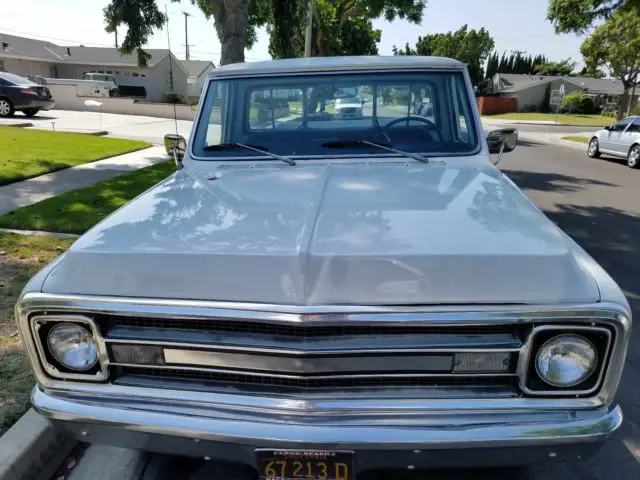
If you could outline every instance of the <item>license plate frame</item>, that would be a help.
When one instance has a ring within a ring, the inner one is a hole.
[[[355,480],[355,452],[347,450],[292,449],[255,449],[256,461],[260,480]]]

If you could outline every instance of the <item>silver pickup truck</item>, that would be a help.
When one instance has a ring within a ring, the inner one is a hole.
[[[517,130],[495,130],[485,138],[466,66],[452,59],[400,56],[296,59],[226,66],[213,71],[207,82],[188,143],[174,134],[165,140],[178,166],[175,173],[98,224],[29,282],[17,305],[17,320],[38,381],[32,396],[34,408],[82,440],[224,461],[238,466],[238,478],[351,480],[367,469],[505,465],[567,459],[594,449],[622,424],[622,412],[613,402],[620,379],[630,333],[631,313],[624,295],[607,273],[582,249],[543,215],[491,161],[516,147]],[[362,114],[347,118],[334,112],[339,99],[356,91],[362,100]],[[413,105],[426,97],[432,106],[427,117],[416,113]]]

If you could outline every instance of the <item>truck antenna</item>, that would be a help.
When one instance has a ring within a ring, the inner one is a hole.
[[[167,36],[169,55],[169,68],[170,86],[172,99],[174,119],[175,129],[176,136],[178,136],[178,125],[177,121],[176,100],[177,100],[175,92],[174,83],[172,55],[170,42],[169,23],[169,18],[167,5],[165,3],[165,11],[167,31]]]

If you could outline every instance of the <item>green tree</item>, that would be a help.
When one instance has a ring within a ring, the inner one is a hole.
[[[566,33],[570,32],[579,33],[583,33],[589,28],[598,20],[606,20],[612,16],[618,11],[627,11],[634,10],[640,14],[640,0],[549,0],[547,15],[547,19],[552,22],[557,33]]]
[[[312,31],[312,56],[318,56],[378,54],[377,45],[381,37],[381,31],[373,29],[372,20],[381,16],[390,22],[398,18],[414,23],[421,21],[427,0],[316,0]],[[287,16],[283,22],[283,15],[277,15],[276,5],[284,0],[270,0],[274,14],[267,24],[267,29],[270,35],[270,54],[275,58],[281,58],[301,56],[304,51],[304,31],[306,27],[306,0],[299,0],[304,7],[296,10],[296,15]],[[288,11],[293,11],[295,7],[291,6]]]
[[[189,0],[192,4],[197,5],[207,18],[213,18],[215,30],[221,45],[221,65],[244,61],[244,48],[251,48],[257,39],[256,28],[265,26],[270,36],[270,53],[278,59],[303,55],[307,0]],[[390,21],[399,18],[415,23],[420,23],[426,4],[426,0],[316,0],[313,30],[313,55],[376,54],[381,32],[373,29],[371,20],[381,16]],[[123,54],[138,53],[139,64],[145,66],[149,56],[143,49],[154,30],[162,27],[167,20],[155,0],[111,0],[110,4],[103,10],[107,32],[113,32],[119,25],[127,26],[127,34],[120,50]],[[181,0],[169,0],[176,3]]]
[[[494,47],[494,42],[488,31],[483,28],[479,30],[471,29],[465,24],[458,31],[444,34],[430,34],[419,38],[414,49],[407,45],[402,54],[409,55],[443,56],[456,59],[467,64],[473,85],[480,85],[485,77],[482,66]]]
[[[559,62],[551,62],[539,64],[535,67],[534,73],[538,75],[561,76],[570,76],[574,75],[574,70],[576,66],[576,63],[571,61],[571,59],[566,59]]]
[[[622,118],[628,107],[628,91],[637,82],[640,71],[640,15],[635,9],[623,9],[614,13],[612,17],[603,24],[596,28],[592,35],[581,45],[581,52],[584,57],[585,64],[593,68],[605,67],[611,76],[618,79],[622,82],[624,91],[618,106],[618,119]]]

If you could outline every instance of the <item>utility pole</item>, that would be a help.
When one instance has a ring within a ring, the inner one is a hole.
[[[186,60],[190,60],[190,52],[189,47],[192,45],[189,45],[188,40],[188,17],[191,16],[188,12],[184,11],[182,12],[185,18],[185,42],[186,56]]]
[[[312,28],[313,24],[313,20],[314,0],[308,0],[307,24],[305,34],[305,50],[304,57],[311,57]]]

